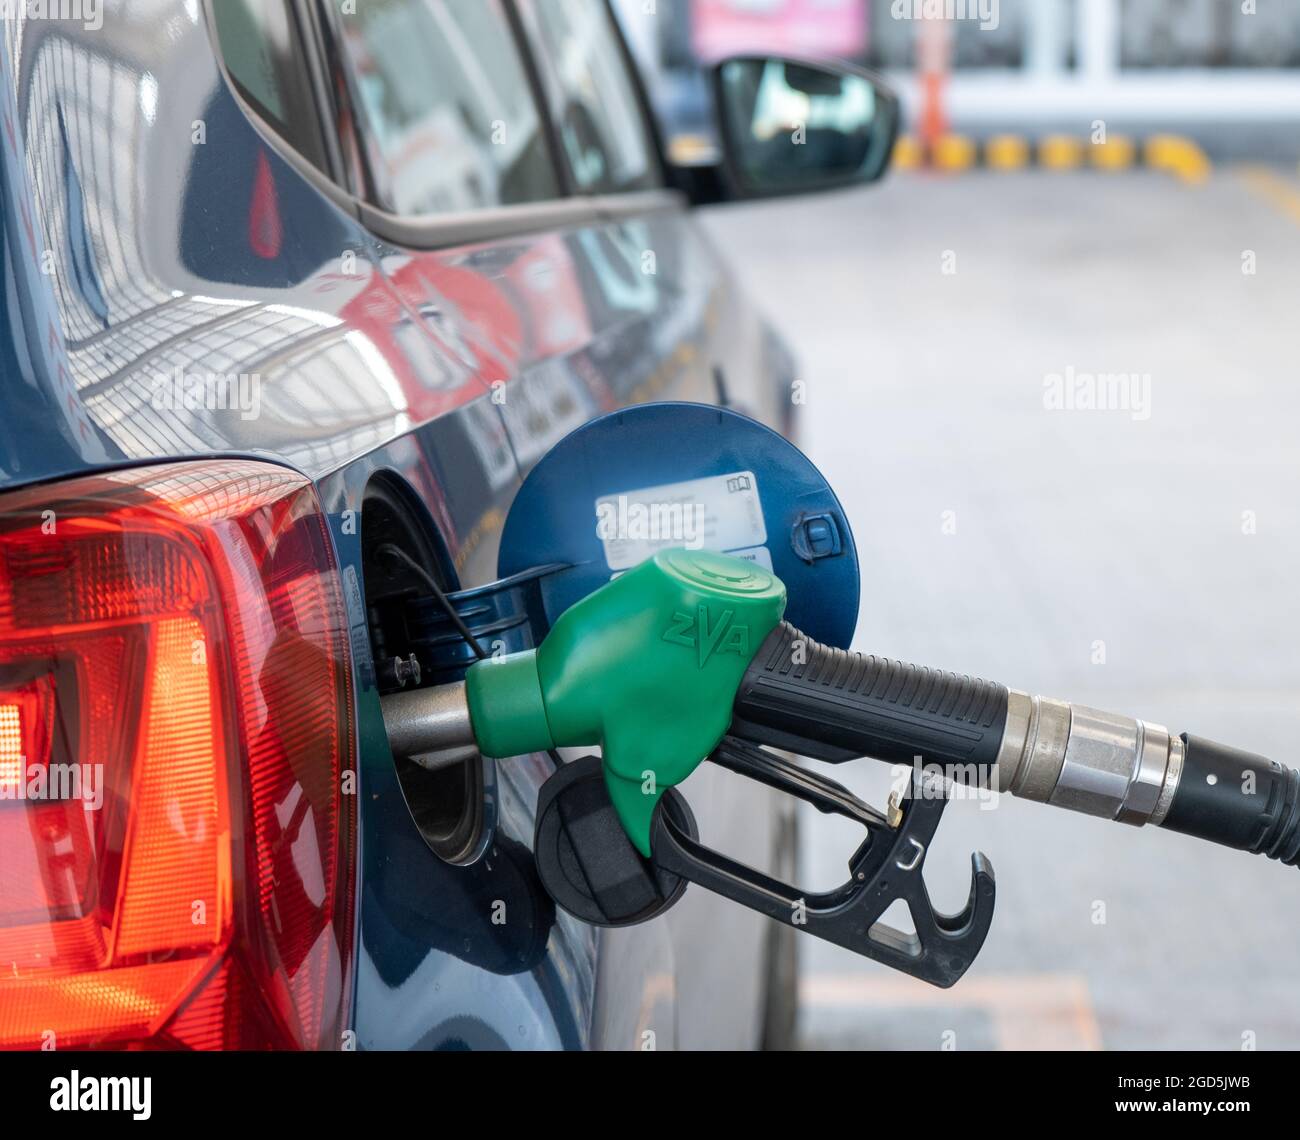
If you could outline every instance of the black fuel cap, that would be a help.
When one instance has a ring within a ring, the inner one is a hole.
[[[632,925],[652,919],[672,906],[684,891],[688,881],[654,865],[633,846],[621,824],[606,789],[600,757],[588,756],[559,767],[540,789],[533,849],[540,879],[555,903],[577,918],[592,925],[612,927]],[[696,822],[683,796],[673,787],[665,792],[656,811],[665,812],[680,832],[698,839]]]

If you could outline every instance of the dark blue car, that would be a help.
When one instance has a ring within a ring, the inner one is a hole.
[[[0,329],[0,1046],[12,1048],[612,1048],[749,1046],[787,1040],[793,1000],[792,946],[763,918],[698,891],[653,923],[600,933],[557,910],[540,886],[530,851],[537,794],[555,762],[542,754],[499,763],[473,756],[435,773],[393,758],[379,706],[385,691],[447,678],[468,663],[463,644],[438,624],[427,579],[375,551],[395,544],[457,599],[481,636],[524,649],[529,628],[474,611],[472,590],[494,581],[504,515],[529,468],[568,432],[604,412],[655,399],[729,403],[781,430],[789,428],[791,365],[690,215],[693,204],[842,185],[877,177],[887,161],[897,113],[883,90],[817,119],[851,74],[759,58],[718,69],[724,156],[688,170],[670,167],[615,20],[602,0],[127,0],[54,6],[63,18],[6,17],[0,54],[0,191],[4,273]],[[760,786],[710,772],[693,778],[689,795],[705,835],[756,867],[779,870],[793,860],[792,820]],[[807,112],[801,151],[780,146],[793,108]]]

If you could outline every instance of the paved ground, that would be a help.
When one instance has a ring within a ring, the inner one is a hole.
[[[809,385],[802,441],[839,491],[857,530],[865,579],[857,645],[904,659],[968,670],[1028,689],[1127,712],[1298,763],[1300,712],[1300,368],[1300,184],[1290,171],[1220,169],[1205,187],[1187,187],[1155,173],[900,176],[869,192],[712,212],[709,225],[763,305],[788,333]],[[998,871],[998,912],[982,958],[957,990],[944,994],[811,939],[804,942],[802,1030],[809,1047],[1067,1047],[1300,1048],[1300,875],[1272,863],[1151,829],[1133,829],[1009,800],[990,812],[971,802],[953,805],[928,865],[932,894],[950,910],[964,902],[971,849],[987,851]],[[1067,371],[1149,374],[1149,419],[1125,410],[1051,410],[1044,406],[1045,377]],[[815,889],[838,879],[855,836],[804,819],[804,884]],[[834,773],[861,793],[882,799],[889,773],[860,764]],[[1245,250],[1255,251],[1255,275],[1242,274]]]

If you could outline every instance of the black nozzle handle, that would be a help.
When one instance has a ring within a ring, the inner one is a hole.
[[[1068,809],[1137,825],[1150,823],[1237,849],[1264,854],[1289,866],[1300,866],[1300,773],[1270,759],[1185,734],[1177,738],[1161,726],[1016,692],[985,680],[824,646],[783,622],[767,637],[745,673],[733,705],[732,736],[835,763],[867,756],[892,763],[938,765],[952,782],[993,788]],[[990,769],[1001,760],[998,776]]]
[[[1178,783],[1162,827],[1252,853],[1261,853],[1290,866],[1300,866],[1300,772],[1267,758],[1183,733],[1184,755]]]
[[[819,759],[838,762],[865,756],[888,762],[912,764],[916,758],[953,769],[956,782],[986,784],[991,767],[997,759],[1007,717],[1008,690],[1001,685],[971,677],[824,646],[783,621],[765,640],[744,676],[734,702],[731,734],[758,743],[766,743]]]

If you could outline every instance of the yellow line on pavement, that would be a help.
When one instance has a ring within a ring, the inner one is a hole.
[[[1263,166],[1245,166],[1239,172],[1241,177],[1248,187],[1260,196],[1266,199],[1292,220],[1300,225],[1300,191],[1282,178],[1271,169]]]

